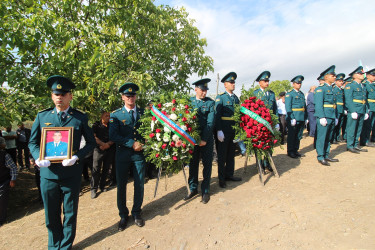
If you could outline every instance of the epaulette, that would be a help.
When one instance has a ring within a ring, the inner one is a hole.
[[[85,114],[87,114],[85,112],[76,108],[71,108],[74,110],[80,113]]]
[[[324,86],[325,83],[322,83],[318,86]]]
[[[121,110],[121,108],[117,109],[111,112],[113,113],[117,112]]]
[[[223,92],[218,95],[222,95],[226,93],[224,92]]]
[[[45,109],[39,112],[40,113],[52,110],[55,108],[48,108],[46,109]]]

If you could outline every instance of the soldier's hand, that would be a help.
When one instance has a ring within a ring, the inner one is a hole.
[[[369,118],[369,114],[367,113],[366,112],[364,119],[365,120],[367,120]]]
[[[134,152],[135,151],[141,151],[142,149],[142,144],[140,143],[141,142],[135,141],[133,145]]]
[[[204,146],[208,143],[205,141],[201,140],[200,144],[198,145],[200,146]]]
[[[280,125],[278,124],[276,124],[275,128],[278,132],[280,129]]]
[[[14,189],[16,182],[15,180],[11,180],[9,185],[12,189],[13,187]]]
[[[326,118],[320,118],[320,123],[324,128],[327,124],[327,122]]]
[[[338,119],[336,118],[335,118],[335,125],[336,127],[338,123]]]
[[[41,160],[40,162],[39,158],[35,161],[36,165],[38,165],[40,167],[49,167],[51,164],[49,160]]]
[[[291,126],[295,126],[296,124],[296,119],[292,119],[291,122]]]
[[[75,164],[78,159],[79,158],[75,155],[73,155],[71,159],[66,159],[62,161],[62,165],[65,166],[71,166]]]
[[[352,119],[356,120],[358,118],[358,114],[355,112],[351,113],[351,115]]]
[[[344,110],[344,115],[347,115],[348,113],[348,111],[346,110]]]
[[[224,134],[222,130],[218,130],[220,131],[217,131],[217,137],[220,142],[224,142],[224,137],[225,139]]]

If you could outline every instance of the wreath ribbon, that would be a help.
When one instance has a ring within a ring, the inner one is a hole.
[[[172,132],[178,136],[185,141],[193,146],[196,144],[196,141],[185,131],[171,120],[157,109],[154,105],[151,109],[151,113],[166,127]]]
[[[262,124],[274,135],[274,132],[271,125],[267,121],[257,114],[253,112],[242,106],[240,110],[240,112],[246,115],[249,115],[250,117],[251,118]]]

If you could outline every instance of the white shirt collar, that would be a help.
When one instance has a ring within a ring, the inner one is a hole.
[[[298,94],[299,91],[300,90],[292,89],[295,90]]]
[[[235,93],[231,94],[230,93],[226,91],[226,94],[227,92],[229,96],[230,94],[231,98],[234,94]]]
[[[63,112],[64,113],[68,113],[68,109],[69,111],[70,105],[67,109],[60,111],[57,109],[56,108],[57,112],[58,113]]]
[[[136,106],[132,109],[127,108],[124,104],[124,106],[128,113],[130,113],[130,110],[133,110],[135,114],[136,112]]]

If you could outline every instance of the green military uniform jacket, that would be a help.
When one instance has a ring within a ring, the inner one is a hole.
[[[285,99],[285,106],[287,114],[287,117],[291,119],[295,119],[297,121],[305,121],[307,118],[307,112],[305,96],[303,92],[301,91],[297,91],[293,89],[286,94]]]
[[[367,82],[366,80],[365,85],[367,92],[367,99],[369,110],[373,112],[375,111],[375,82],[371,83],[368,80]]]
[[[134,151],[132,147],[135,141],[139,141],[140,143],[144,143],[144,139],[137,131],[140,125],[139,120],[144,111],[143,109],[136,108],[136,118],[133,122],[129,112],[126,109],[124,105],[123,107],[116,110],[112,112],[110,116],[109,127],[109,139],[115,143],[116,143],[117,150],[121,151],[123,157],[128,157],[132,156],[132,160],[144,160],[143,151]]]
[[[92,129],[88,125],[88,120],[87,115],[75,109],[70,107],[65,121],[60,123],[56,108],[49,108],[38,113],[32,127],[29,145],[30,151],[34,159],[39,159],[40,148],[41,132],[43,127],[74,127],[73,136],[73,143],[72,148],[73,150],[72,154],[77,156],[81,160],[96,147],[96,143]],[[40,168],[40,176],[49,179],[62,179],[82,173],[82,168],[78,162],[72,166],[63,167],[61,163],[51,163],[52,166]],[[82,135],[87,143],[81,150],[80,148],[80,144]]]
[[[334,97],[336,102],[336,107],[338,115],[339,114],[343,114],[344,113],[345,105],[344,107],[345,102],[344,95],[344,90],[342,88],[335,85],[333,88]]]
[[[201,139],[202,140],[207,142],[211,137],[212,139],[212,131],[214,126],[215,110],[214,112],[215,103],[211,98],[207,97],[201,100],[197,100],[196,97],[191,97],[190,99],[192,107],[197,110],[197,114],[199,126]]]
[[[233,119],[234,111],[234,106],[235,104],[239,104],[239,99],[234,93],[231,97],[228,92],[223,92],[225,93],[220,94],[216,97],[215,106],[215,122],[216,130],[218,131],[222,130],[224,134],[229,133],[234,134],[234,130],[232,127],[235,123]]]
[[[315,116],[320,119],[321,118],[329,118],[334,119],[337,117],[335,100],[332,87],[326,83],[319,85],[315,90],[314,94],[315,112],[314,116]]]
[[[275,96],[274,92],[270,90],[264,91],[263,92],[260,88],[256,90],[255,89],[254,94],[256,97],[264,102],[266,107],[276,115],[278,114],[277,111],[277,105]]]
[[[355,112],[359,114],[363,114],[367,113],[368,109],[367,102],[367,91],[365,86],[361,83],[357,83],[356,81],[352,81],[350,84],[346,85],[344,92],[345,96],[346,106],[348,110],[349,113],[353,113]]]

